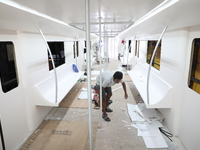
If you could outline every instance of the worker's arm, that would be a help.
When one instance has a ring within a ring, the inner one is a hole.
[[[128,97],[128,95],[126,90],[126,86],[125,82],[120,83],[122,84],[124,91],[125,94],[124,97],[126,100]]]

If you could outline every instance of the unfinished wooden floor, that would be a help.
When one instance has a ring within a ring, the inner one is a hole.
[[[21,150],[83,150],[89,150],[88,125],[88,111],[87,100],[80,100],[77,98],[80,93],[81,88],[83,87],[87,88],[87,84],[84,82],[80,83],[77,83],[68,94],[60,104],[60,106],[51,110],[42,123],[38,128],[26,142]],[[125,74],[124,79],[125,83],[126,81],[127,90],[129,97],[128,99],[124,99],[124,93],[120,83],[112,87],[113,91],[113,96],[110,98],[113,100],[113,104],[110,106],[113,110],[113,112],[108,114],[112,122],[107,122],[103,121],[103,126],[102,130],[97,127],[99,122],[101,118],[100,114],[100,110],[92,109],[93,133],[93,139],[94,150],[145,150],[147,149],[144,142],[142,137],[137,136],[137,129],[131,126],[131,121],[129,116],[127,112],[127,103],[134,104],[142,100],[137,91],[129,76]],[[107,69],[112,71],[117,70],[120,63],[117,59],[111,59]],[[174,138],[175,142],[177,145],[178,150],[185,150],[178,139],[179,138]],[[97,70],[100,68],[97,67],[92,70]],[[92,84],[95,84],[95,81],[92,81]],[[92,77],[96,77],[96,75],[92,75]]]

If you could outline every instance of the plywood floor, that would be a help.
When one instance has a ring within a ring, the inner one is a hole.
[[[88,148],[88,122],[86,121],[73,121],[53,120],[45,120],[29,138],[25,144],[24,144],[20,150],[67,150],[65,149],[74,150],[87,150]],[[93,130],[95,134],[97,130],[97,123],[93,123]]]
[[[81,89],[83,88],[87,88],[87,83],[85,82],[79,82],[75,84],[75,85],[65,97],[59,105],[59,107],[66,108],[70,108],[68,107],[75,108],[88,108],[88,100],[86,99],[78,99],[79,94],[81,93]]]
[[[37,150],[41,148],[51,150],[75,150],[89,150],[88,127],[87,123],[88,123],[89,116],[87,106],[87,102],[79,102],[81,101],[76,99],[79,94],[82,87],[87,87],[87,83],[82,83],[77,83],[72,89],[61,103],[59,107],[54,107],[44,119],[42,123],[34,133],[27,141],[21,149],[22,150],[30,150],[34,149]],[[131,126],[130,118],[127,112],[127,103],[134,104],[142,101],[142,100],[137,91],[129,76],[125,74],[124,79],[125,83],[126,81],[127,90],[129,97],[128,99],[124,99],[124,94],[123,89],[120,84],[115,85],[111,88],[115,91],[113,91],[113,95],[112,97],[113,103],[110,107],[113,109],[113,113],[108,113],[108,115],[111,119],[111,122],[105,122],[101,117],[101,111],[99,110],[92,109],[93,135],[93,146],[94,144],[93,150],[147,150],[144,142],[142,137],[137,136],[137,129]],[[108,65],[108,70],[112,71],[117,70],[121,62],[116,59],[110,59],[110,63]],[[173,139],[179,150],[185,150],[178,139],[178,138]],[[102,120],[102,128],[97,128],[97,121],[98,123]],[[57,143],[58,141],[60,143],[56,146],[52,147],[49,144]],[[64,134],[71,134],[72,139],[68,139],[69,135]],[[72,146],[75,142],[76,147]],[[92,84],[95,84],[95,81],[92,81]],[[41,144],[36,144],[35,142],[39,142]],[[92,75],[92,77],[96,77],[96,75]],[[158,149],[150,149],[153,150],[160,150]],[[98,70],[98,67],[94,69]]]

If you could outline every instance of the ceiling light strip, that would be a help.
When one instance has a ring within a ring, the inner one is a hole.
[[[166,0],[163,2],[148,13],[138,20],[132,25],[128,28],[127,28],[118,35],[117,37],[123,34],[131,29],[136,26],[147,20],[160,12],[173,5],[174,4],[180,0]]]
[[[25,6],[19,4],[15,2],[8,0],[0,0],[0,2],[7,5],[21,10],[35,15],[39,16],[44,18],[58,23],[66,26],[70,26],[68,24],[64,22],[49,16],[44,14],[32,9]]]

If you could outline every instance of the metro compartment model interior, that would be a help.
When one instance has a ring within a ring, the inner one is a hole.
[[[139,146],[145,147],[145,143],[134,145],[121,127],[116,127],[116,132],[121,132],[120,135],[131,145],[123,144],[118,141],[116,135],[111,135],[108,143],[113,145],[108,148],[100,137],[101,134],[108,138],[107,134],[113,130],[107,128],[122,123],[128,131],[132,132],[135,128],[128,124],[126,118],[120,120],[120,123],[114,122],[129,109],[118,103],[129,102],[134,99],[138,100],[138,104],[144,104],[146,109],[150,110],[155,109],[163,116],[163,124],[176,139],[173,143],[180,142],[178,149],[195,150],[200,150],[200,121],[198,117],[200,110],[200,42],[200,0],[194,0],[116,0],[48,0],[36,0],[32,1],[22,0],[0,0],[0,125],[0,150],[13,150],[22,149],[28,140],[36,133],[41,135],[39,128],[45,122],[47,118],[68,121],[78,121],[76,114],[86,115],[88,119],[86,124],[88,131],[83,134],[88,134],[85,149],[118,149],[114,146],[121,143],[121,149],[143,149]],[[92,107],[93,90],[91,85],[95,85],[96,76],[110,69],[122,71],[128,88],[130,101],[121,100],[121,97],[114,96],[115,92],[123,97],[123,91],[119,85],[114,88],[111,108],[116,108],[108,115],[112,116],[109,123],[94,115],[97,112],[101,113],[101,107],[97,110]],[[87,102],[89,101],[87,109],[82,108],[71,114],[71,108],[61,109],[60,105],[68,102],[64,100],[69,95],[75,98],[85,87],[88,93]],[[52,129],[51,136],[63,135],[63,137],[74,133],[71,128]],[[105,130],[94,129],[91,124],[97,121]],[[73,71],[72,66],[77,66],[78,72]],[[66,119],[64,113],[73,116]],[[135,135],[136,141],[141,141],[139,136]],[[34,147],[33,140],[29,147]],[[92,117],[98,119],[92,122]],[[57,118],[49,117],[58,115]],[[96,144],[91,139],[96,139]],[[86,119],[82,115],[80,119]],[[77,137],[71,141],[76,141]]]

